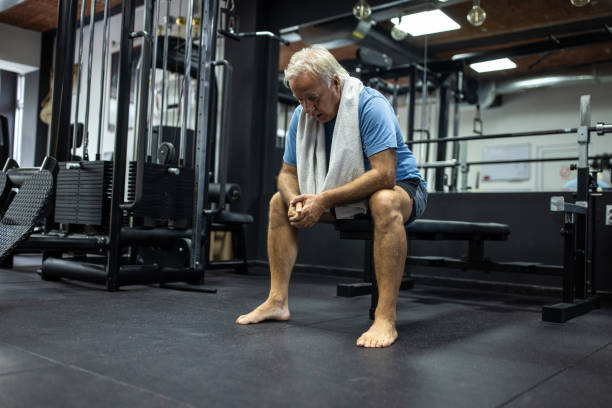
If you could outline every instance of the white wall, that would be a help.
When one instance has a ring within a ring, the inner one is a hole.
[[[41,33],[12,26],[0,23],[0,62],[0,69],[15,72],[21,74],[25,74],[39,69],[40,63],[41,37]]]
[[[612,123],[612,84],[587,84],[575,86],[537,89],[503,97],[503,104],[499,107],[482,110],[484,134],[492,134],[570,128],[577,128],[580,124],[579,104],[581,95],[591,95],[591,122],[593,126],[598,122]],[[554,157],[578,157],[578,147],[576,134],[539,136],[478,141],[468,141],[468,161],[484,161],[483,152],[487,146],[504,146],[522,144],[530,144],[531,158]],[[550,191],[561,190],[566,181],[576,177],[576,171],[569,172],[569,165],[576,161],[568,162],[534,163],[528,164],[529,178],[523,181],[480,181],[480,190],[485,191]],[[612,154],[612,135],[600,136],[592,134],[589,149],[589,155]],[[461,109],[459,135],[471,135],[476,111],[474,106],[467,106]],[[474,166],[470,171],[468,178],[468,184],[474,186],[478,170],[482,179],[482,166]],[[605,176],[609,183],[609,171]]]
[[[22,166],[33,166],[37,122],[39,74],[41,43],[41,33],[0,23],[0,69],[14,72],[25,76],[24,103],[22,129],[21,135],[15,135],[15,143],[19,143],[20,157],[13,157]]]
[[[21,156],[19,162],[21,166],[29,167],[34,166],[36,140],[38,120],[38,97],[39,71],[35,71],[25,75],[25,90],[22,135]]]
[[[597,122],[612,123],[612,84],[588,84],[537,89],[511,95],[505,95],[501,106],[482,110],[484,134],[493,134],[571,128],[576,128],[580,124],[579,105],[580,95],[591,95],[591,114],[592,126]],[[544,163],[525,164],[529,174],[528,179],[520,181],[483,181],[483,166],[471,166],[468,175],[468,185],[475,191],[559,191],[567,181],[576,177],[576,171],[569,171],[569,165],[576,162],[552,162]],[[467,161],[482,161],[489,158],[482,157],[485,148],[529,144],[530,158],[555,157],[578,157],[578,147],[575,134],[467,141]],[[473,123],[477,108],[473,105],[461,105],[459,136],[473,135]],[[612,135],[600,137],[592,134],[588,155],[612,154]],[[429,101],[426,123],[433,139],[438,137],[437,130],[438,113],[437,108],[437,94],[432,94]],[[397,111],[402,132],[406,135],[407,123],[407,107],[403,100]],[[426,162],[425,144],[416,144],[413,149],[418,163]],[[415,115],[415,128],[422,127],[420,101],[418,97]],[[449,115],[449,136],[453,135],[453,115],[454,107],[451,103]],[[433,189],[435,170],[429,169],[429,189]],[[435,144],[431,149],[428,161],[435,161],[436,149]],[[600,177],[610,185],[610,172],[606,172]],[[452,143],[447,145],[447,159],[451,159]],[[474,189],[477,177],[480,181],[478,190]],[[422,136],[415,132],[415,140]]]

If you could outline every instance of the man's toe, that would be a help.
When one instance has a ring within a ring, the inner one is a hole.
[[[248,324],[249,322],[248,316],[247,315],[243,315],[239,317],[238,318],[236,321],[238,324]]]

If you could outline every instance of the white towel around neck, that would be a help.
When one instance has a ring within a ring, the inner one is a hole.
[[[344,185],[360,176],[365,172],[363,147],[359,128],[358,107],[360,94],[363,88],[362,82],[356,78],[350,77],[344,80],[341,93],[341,98],[334,128],[328,168],[327,163],[324,125],[302,110],[299,120],[296,138],[296,160],[299,186],[301,194],[317,194]],[[362,214],[367,212],[367,201],[362,201],[335,208],[336,217],[340,219],[352,218],[355,214]]]

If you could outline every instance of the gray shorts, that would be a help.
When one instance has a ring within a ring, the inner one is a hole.
[[[410,224],[424,213],[427,203],[428,193],[422,181],[418,178],[412,178],[399,181],[398,180],[397,185],[406,191],[413,201],[413,209],[409,219],[405,224],[406,225]],[[360,214],[355,216],[355,219],[362,219],[371,218],[369,208],[367,214]],[[330,211],[335,218],[335,208],[331,208]]]
[[[407,225],[411,223],[422,215],[426,208],[428,196],[428,192],[423,183],[419,178],[412,178],[397,182],[397,185],[405,190],[413,200],[413,209],[410,217],[406,224]]]

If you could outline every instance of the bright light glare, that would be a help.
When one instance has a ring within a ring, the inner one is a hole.
[[[404,16],[400,18],[392,18],[391,21],[393,24],[398,25],[401,30],[408,33],[413,36],[418,36],[459,29],[461,26],[445,14],[440,10],[436,9],[436,10],[421,12]]]
[[[517,65],[513,61],[507,58],[498,59],[470,64],[470,67],[474,70],[479,73],[494,71],[517,68]]]

